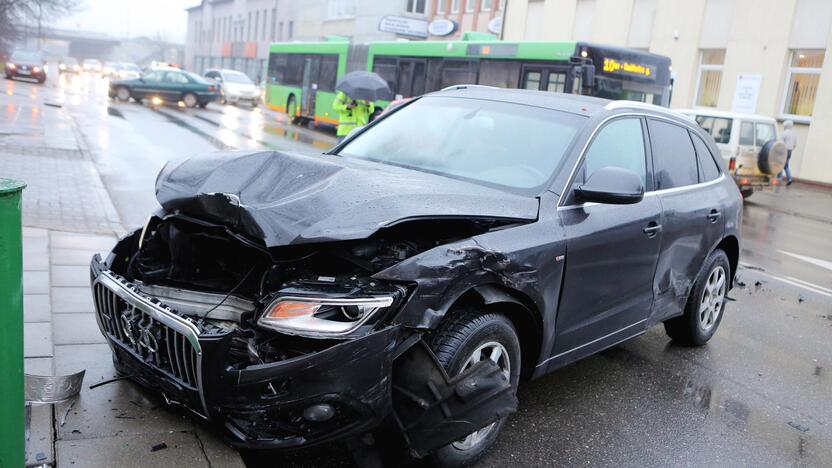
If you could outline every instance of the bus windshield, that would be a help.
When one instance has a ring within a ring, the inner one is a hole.
[[[584,117],[553,110],[511,103],[472,99],[428,96],[418,100],[394,113],[346,144],[338,154],[342,156],[365,159],[443,175],[517,189],[529,189],[539,187],[549,179],[581,125],[585,121]]]

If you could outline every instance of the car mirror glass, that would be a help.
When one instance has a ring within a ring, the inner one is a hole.
[[[644,187],[641,177],[633,171],[619,167],[607,166],[595,170],[584,183],[575,188],[575,193],[579,200],[585,202],[593,202],[611,204],[634,204],[642,200],[644,195]]]

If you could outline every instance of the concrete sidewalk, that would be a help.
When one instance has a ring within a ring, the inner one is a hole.
[[[133,467],[183,466],[244,467],[240,455],[181,413],[167,408],[154,395],[127,381],[118,381],[90,390],[90,385],[116,377],[110,350],[96,324],[89,282],[89,263],[93,253],[110,251],[123,227],[70,114],[65,108],[45,104],[52,96],[46,87],[15,87],[0,114],[0,176],[20,179],[28,184],[23,193],[24,333],[25,368],[27,373],[43,375],[69,374],[85,369],[86,374],[80,397],[72,403],[32,407],[27,433],[26,466]]]
[[[755,192],[744,202],[751,206],[759,206],[768,210],[773,211],[826,223],[832,223],[832,188],[799,182],[796,182],[789,186],[779,185],[772,190]]]

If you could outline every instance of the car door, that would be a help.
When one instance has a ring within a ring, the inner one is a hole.
[[[691,287],[707,255],[721,237],[724,225],[724,216],[720,209],[720,203],[713,191],[713,171],[709,166],[700,169],[696,152],[692,138],[699,138],[683,125],[664,120],[649,118],[648,125],[656,191],[647,195],[659,199],[662,209],[662,230],[661,249],[653,285],[655,299],[651,315],[655,321],[682,313]],[[705,145],[701,140],[697,140],[697,145]],[[713,160],[709,152],[707,157]]]
[[[636,204],[624,205],[581,203],[572,193],[558,210],[566,235],[565,273],[556,323],[556,341],[551,366],[557,367],[643,332],[653,299],[653,279],[662,237],[660,224],[661,208],[657,197],[646,197]],[[577,186],[589,178],[595,170],[605,166],[623,167],[639,174],[648,190],[652,184],[643,119],[639,117],[621,117],[608,122],[598,130],[587,149],[572,186]]]
[[[176,71],[167,71],[162,81],[162,89],[161,93],[164,100],[170,102],[178,102],[182,97],[185,92],[190,91],[192,87],[188,78],[184,73]]]
[[[151,71],[141,76],[133,87],[133,98],[140,99],[150,96],[156,95],[160,90],[163,72],[157,70],[155,71]]]

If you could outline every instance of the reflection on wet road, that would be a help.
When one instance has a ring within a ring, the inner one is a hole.
[[[479,466],[717,466],[832,466],[832,242],[832,198],[827,191],[781,188],[781,193],[755,194],[746,205],[743,223],[743,263],[719,332],[707,346],[695,349],[672,346],[660,326],[638,338],[560,370],[537,381],[523,383],[519,389],[520,411],[510,419],[496,446]],[[66,107],[73,116],[77,129],[56,127],[44,136],[60,144],[62,132],[80,131],[126,226],[141,225],[156,205],[152,189],[157,172],[167,161],[222,148],[268,148],[319,153],[335,144],[334,135],[287,124],[284,116],[268,110],[211,105],[205,110],[111,102],[106,96],[106,81],[83,77],[66,77],[51,88],[5,81],[4,94]],[[310,466],[354,464],[341,443],[287,454],[246,454],[250,466]],[[3,114],[26,112],[29,119],[40,119],[35,107],[5,102],[0,108]],[[23,138],[5,133],[0,126],[0,139]]]

